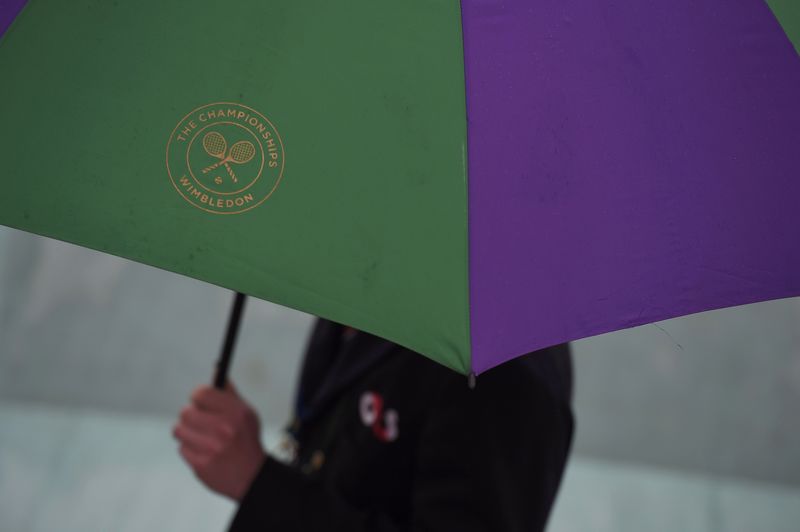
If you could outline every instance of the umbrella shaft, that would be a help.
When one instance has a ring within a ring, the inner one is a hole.
[[[239,329],[246,296],[242,293],[236,291],[230,314],[225,338],[220,355],[216,365],[216,370],[214,375],[213,384],[217,389],[223,389],[227,380],[227,376],[231,360]]]

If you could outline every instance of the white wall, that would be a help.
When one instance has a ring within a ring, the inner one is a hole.
[[[575,449],[582,454],[800,484],[800,339],[800,300],[793,299],[713,312],[576,342],[576,360],[578,435]],[[0,400],[37,402],[174,415],[195,385],[209,380],[222,339],[231,293],[204,283],[70,245],[0,227]],[[248,304],[232,375],[269,424],[282,423],[288,415],[297,367],[311,317],[251,298]]]

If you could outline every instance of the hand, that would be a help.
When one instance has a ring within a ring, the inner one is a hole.
[[[198,387],[192,394],[190,404],[183,408],[172,433],[180,444],[179,452],[201,481],[212,490],[240,502],[266,459],[266,454],[260,442],[260,423],[256,413],[238,394],[230,382],[223,391],[209,386]]]

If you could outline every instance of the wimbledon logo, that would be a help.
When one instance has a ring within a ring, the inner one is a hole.
[[[282,177],[284,166],[284,152],[282,140],[272,123],[262,114],[241,104],[221,102],[202,106],[189,113],[177,124],[168,141],[166,158],[167,170],[173,185],[183,198],[196,207],[215,214],[237,214],[253,209],[268,199],[276,189]]]

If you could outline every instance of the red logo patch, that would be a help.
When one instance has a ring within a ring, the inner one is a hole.
[[[383,442],[393,442],[399,437],[399,416],[396,410],[390,409],[384,410],[384,402],[382,396],[375,392],[367,391],[362,394],[359,404],[359,411],[361,419],[364,425],[372,428],[373,433],[377,439]]]

